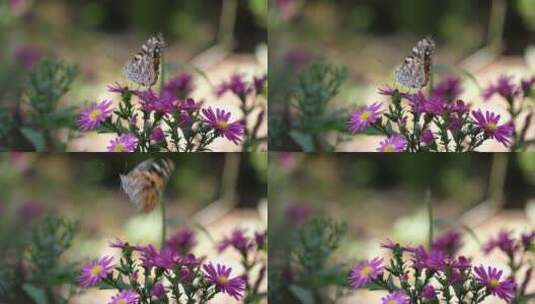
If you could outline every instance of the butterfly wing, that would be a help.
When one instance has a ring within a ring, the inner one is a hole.
[[[126,78],[136,83],[147,87],[151,87],[156,83],[159,76],[160,62],[162,51],[165,46],[165,42],[162,35],[158,34],[149,38],[142,46],[141,51],[137,54],[125,65],[124,74]]]
[[[405,86],[413,88],[421,88],[427,85],[429,78],[430,68],[432,64],[432,58],[435,47],[435,43],[433,39],[429,37],[426,37],[418,42],[412,50],[410,55],[405,58],[401,66],[395,71],[395,77],[397,82]]]
[[[161,194],[170,176],[173,172],[175,167],[173,162],[168,159],[164,159],[157,161],[153,159],[149,159],[139,164],[136,168],[126,175],[120,175],[122,190],[127,194],[129,198],[140,211],[148,212],[154,209],[158,202]]]

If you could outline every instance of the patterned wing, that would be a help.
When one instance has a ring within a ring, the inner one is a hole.
[[[127,194],[129,198],[140,211],[149,212],[155,208],[159,200],[161,194],[170,176],[173,172],[175,167],[173,162],[168,159],[164,159],[157,161],[150,159],[139,164],[136,168],[126,175],[120,175],[122,190]]]
[[[432,58],[435,47],[435,42],[430,38],[424,38],[418,42],[416,46],[412,50],[410,55],[405,58],[401,66],[395,71],[395,78],[397,82],[405,86],[413,88],[421,88],[427,85],[429,78],[430,68],[432,64]]]
[[[125,65],[124,74],[126,78],[138,84],[148,87],[153,86],[157,81],[159,76],[160,62],[162,51],[165,46],[165,42],[162,35],[158,34],[149,38],[142,46],[141,51],[137,54]]]

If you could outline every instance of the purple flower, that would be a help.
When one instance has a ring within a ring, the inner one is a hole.
[[[519,91],[512,82],[512,77],[503,75],[499,77],[499,78],[496,84],[492,84],[483,91],[483,98],[488,101],[493,95],[497,94],[501,96],[509,101],[513,99],[519,92]]]
[[[130,134],[124,134],[110,141],[110,143],[107,149],[110,152],[132,152],[136,149],[138,144],[138,140],[134,135]]]
[[[376,151],[383,152],[402,152],[406,150],[408,145],[408,143],[406,139],[402,136],[398,134],[393,134],[395,135],[392,135],[386,139],[380,142],[379,147]]]
[[[460,117],[456,114],[452,114],[449,118],[448,123],[448,129],[454,131],[456,131],[460,129],[461,127],[461,121]]]
[[[500,282],[500,279],[503,271],[499,271],[495,268],[489,266],[486,271],[483,265],[478,266],[480,267],[474,267],[474,271],[476,275],[479,282],[486,287],[491,294],[500,298],[510,303],[515,294],[516,284],[510,277]]]
[[[254,246],[252,239],[246,236],[244,230],[239,229],[235,229],[232,233],[230,237],[226,237],[218,243],[218,252],[222,252],[228,248],[228,247],[232,247],[242,253],[246,252]]]
[[[423,130],[420,136],[420,142],[424,144],[425,145],[432,144],[430,143],[434,142],[434,137],[433,133],[430,129],[427,129]]]
[[[241,138],[244,132],[245,125],[243,121],[237,121],[229,123],[231,113],[221,109],[217,108],[215,110],[215,114],[211,107],[201,110],[205,118],[204,121],[211,127],[215,129],[216,135],[226,138],[231,141],[235,144],[237,144],[242,140]]]
[[[512,124],[508,123],[509,124],[498,125],[500,115],[487,111],[483,114],[481,110],[472,111],[472,115],[478,127],[482,129],[488,136],[495,139],[506,146],[510,145],[510,141],[513,134],[513,128]]]
[[[217,290],[227,294],[232,297],[238,300],[242,297],[245,289],[245,281],[240,277],[230,278],[231,268],[218,264],[215,268],[212,263],[209,263],[202,266],[207,276],[208,281],[216,285]]]
[[[267,80],[267,75],[262,75],[264,76],[255,76],[253,79],[253,83],[255,90],[256,94],[261,94],[263,91],[265,87]]]
[[[381,247],[387,249],[391,250],[395,250],[400,249],[398,250],[405,251],[412,250],[412,248],[409,248],[401,246],[400,244],[392,241],[393,240],[387,239],[386,241],[381,243]]]
[[[356,265],[352,270],[349,277],[349,285],[353,288],[360,288],[365,286],[373,281],[379,277],[382,273],[382,265],[383,259],[377,257],[371,260],[362,262]]]
[[[463,244],[462,239],[462,234],[455,230],[450,230],[445,233],[441,235],[433,241],[432,246],[432,250],[438,250],[443,252],[449,256],[453,256],[459,251]]]
[[[293,202],[286,207],[284,213],[285,218],[287,223],[293,226],[300,226],[304,224],[312,216],[313,210],[307,205],[303,203],[297,202]]]
[[[254,237],[255,237],[255,241],[257,248],[264,248],[266,242],[267,236],[267,230],[263,231],[265,232],[255,232]]]
[[[408,248],[408,251],[412,253],[412,260],[415,267],[419,269],[428,268],[434,270],[442,270],[446,266],[445,262],[446,258],[445,254],[441,251],[437,250],[431,250],[431,252],[426,251],[422,245],[417,247]]]
[[[463,114],[467,113],[470,109],[470,106],[463,101],[461,100],[457,100],[454,102],[449,103],[446,105],[447,111],[458,114]]]
[[[87,288],[97,285],[99,283],[111,273],[113,269],[113,257],[109,256],[105,256],[100,259],[92,261],[83,267],[79,279],[80,286]]]
[[[424,112],[433,116],[439,116],[443,114],[446,106],[445,102],[442,98],[438,97],[431,97],[423,104],[423,108]]]
[[[372,104],[362,107],[351,114],[349,122],[349,127],[352,132],[356,133],[368,127],[377,121],[381,116],[381,112],[382,104],[379,102],[377,102]]]
[[[78,123],[80,130],[85,132],[94,129],[98,127],[109,118],[112,114],[113,109],[110,108],[112,101],[108,100],[105,100],[99,103],[94,103],[90,105],[85,109],[81,113],[78,120]]]
[[[452,101],[456,99],[462,92],[461,83],[461,79],[457,77],[447,77],[437,84],[434,88],[431,94],[432,96],[441,98],[448,101]]]
[[[491,253],[495,248],[499,248],[502,251],[507,254],[512,254],[518,247],[515,241],[511,236],[510,232],[505,230],[501,230],[496,238],[492,238],[487,242],[483,246],[483,251],[487,254]]]
[[[193,76],[189,73],[183,73],[169,80],[164,86],[163,90],[162,95],[166,95],[170,97],[174,97],[180,99],[184,99],[190,95],[192,91],[196,88],[193,83]]]
[[[521,236],[521,241],[523,246],[527,251],[532,245],[534,239],[535,241],[535,230],[530,233],[523,233]]]
[[[435,290],[433,286],[429,284],[424,287],[422,291],[422,296],[424,300],[429,301],[435,300],[437,299],[437,295]]]
[[[405,293],[398,291],[396,292],[390,293],[390,294],[382,298],[382,304],[410,304],[410,299]]]
[[[138,304],[139,302],[139,296],[134,290],[130,289],[125,289],[127,290],[123,290],[111,298],[111,301],[107,304]]]
[[[40,203],[33,201],[29,201],[25,202],[17,208],[17,215],[22,221],[26,223],[30,223],[35,220],[42,216],[44,214],[45,210],[44,206]]]
[[[224,81],[216,87],[215,93],[218,98],[222,97],[226,92],[230,91],[240,98],[243,99],[250,93],[253,88],[246,82],[241,74],[236,73],[230,76],[229,81]]]
[[[131,247],[130,246],[127,241],[126,242],[119,239],[115,239],[115,240],[109,242],[109,246],[112,248],[115,248],[123,250]]]
[[[179,103],[179,108],[184,111],[191,114],[192,113],[199,110],[201,106],[201,104],[200,103],[196,103],[194,99],[190,98],[187,98],[187,99]]]
[[[151,296],[157,299],[161,299],[166,295],[166,291],[162,283],[160,282],[156,282],[158,283],[154,284],[151,290]]]
[[[427,102],[427,99],[424,94],[420,91],[416,92],[418,93],[410,94],[409,93],[406,97],[408,100],[413,112],[420,114],[426,112],[425,106]]]
[[[172,249],[179,254],[184,255],[190,253],[197,244],[196,236],[194,231],[188,228],[178,229],[166,242],[164,246]]]
[[[141,103],[142,109],[149,112],[153,111],[161,113],[172,113],[178,110],[179,101],[175,96],[168,94],[163,94],[159,96],[150,88],[145,91],[134,91],[134,94],[140,99]]]
[[[524,94],[524,96],[528,96],[530,95],[532,91],[532,87],[535,83],[535,76],[532,77],[524,80],[521,80],[521,88]]]
[[[15,58],[17,62],[21,65],[23,69],[28,70],[35,64],[40,61],[43,56],[43,52],[40,47],[32,46],[23,46],[19,48],[15,51]],[[14,2],[16,1],[11,1]]]
[[[118,93],[122,94],[129,91],[129,90],[128,86],[123,86],[116,82],[113,84],[108,86],[108,91],[112,93]]]
[[[285,52],[283,60],[287,65],[295,71],[300,71],[304,69],[310,62],[313,58],[312,54],[308,49],[300,47],[294,47]]]
[[[165,140],[165,135],[161,127],[157,127],[153,129],[149,137],[150,141],[153,143],[157,143],[161,142]]]

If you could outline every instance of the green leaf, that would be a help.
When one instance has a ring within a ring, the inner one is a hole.
[[[289,132],[290,137],[301,147],[304,152],[313,152],[316,150],[313,138],[310,134],[308,134],[295,130],[293,130]]]
[[[23,289],[29,297],[33,299],[36,304],[47,304],[48,302],[46,298],[46,294],[44,290],[44,289],[36,287],[34,285],[26,283],[22,287]]]
[[[312,292],[306,289],[300,287],[296,285],[290,285],[289,288],[290,292],[303,304],[314,304],[314,301]]]
[[[36,151],[41,152],[45,150],[45,145],[46,147],[45,140],[43,134],[31,128],[27,127],[24,127],[20,129],[21,133],[30,141],[36,150]]]

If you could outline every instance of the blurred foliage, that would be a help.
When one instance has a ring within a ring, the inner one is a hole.
[[[0,117],[4,118],[0,123],[0,149],[8,150],[64,151],[65,145],[59,137],[59,130],[65,130],[74,129],[75,108],[62,108],[59,101],[67,92],[78,73],[77,68],[55,59],[46,59],[36,64],[28,74],[21,92],[17,102],[8,104],[0,108]]]
[[[337,299],[343,295],[348,275],[345,265],[334,262],[332,258],[333,252],[337,250],[347,231],[346,225],[325,217],[312,219],[301,227],[284,236],[280,234],[270,233],[270,244],[275,242],[280,245],[270,247],[269,286],[269,301],[277,303],[300,303],[304,304],[323,303],[335,303]],[[280,240],[286,237],[289,239],[285,242]]]
[[[76,278],[78,274],[78,265],[74,263],[66,263],[60,260],[65,251],[71,247],[74,238],[78,231],[78,224],[59,217],[47,217],[28,230],[26,226],[16,222],[2,228],[2,233],[12,236],[17,235],[15,239],[3,235],[0,239],[1,244],[0,259],[0,301],[23,304],[28,303],[42,304],[53,303],[68,303],[70,297],[74,295],[77,283]],[[70,288],[64,289],[65,285]]]
[[[294,86],[293,93],[287,96],[289,105],[280,109],[275,108],[270,113],[270,119],[273,124],[270,127],[270,147],[274,150],[287,150],[289,139],[303,151],[308,152],[334,150],[334,145],[329,144],[325,137],[326,133],[333,131],[342,132],[346,129],[345,122],[347,115],[347,111],[343,109],[332,109],[330,102],[339,92],[341,87],[347,76],[347,71],[343,68],[321,63],[317,63],[312,65],[300,74],[296,83],[289,83]]]

